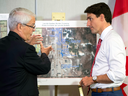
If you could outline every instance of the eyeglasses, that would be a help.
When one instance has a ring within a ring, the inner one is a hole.
[[[34,30],[36,26],[35,25],[33,26],[25,24],[23,24],[23,25],[33,28]]]

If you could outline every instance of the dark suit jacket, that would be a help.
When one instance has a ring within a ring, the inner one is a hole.
[[[39,92],[38,93],[37,82],[37,75],[49,73],[51,64],[46,54],[45,53],[41,54],[41,57],[38,56],[37,53],[32,45],[27,44],[19,35],[14,32],[10,31],[8,36],[4,37],[5,38],[0,39],[0,96],[38,96]]]

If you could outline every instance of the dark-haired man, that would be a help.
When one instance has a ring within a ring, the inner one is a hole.
[[[123,82],[125,78],[125,68],[126,58],[125,47],[123,42],[121,38],[113,29],[111,25],[112,17],[110,9],[107,4],[103,3],[98,3],[88,7],[84,12],[87,13],[87,26],[89,26],[91,30],[91,32],[95,34],[99,34],[101,42],[98,44],[99,48],[99,50],[96,54],[94,60],[90,77],[83,77],[81,81],[80,82],[81,86],[90,86],[90,87],[92,91],[92,96],[123,96],[120,86]]]

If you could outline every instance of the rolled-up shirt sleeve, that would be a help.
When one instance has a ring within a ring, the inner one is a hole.
[[[117,41],[117,40],[113,38],[110,43],[109,41],[107,45],[107,50],[108,50],[106,54],[107,54],[107,58],[109,62],[108,61],[109,67],[110,69],[108,70],[107,75],[111,81],[112,80],[115,84],[116,83],[122,82],[125,78],[126,77],[125,75],[125,71],[126,57],[125,46],[121,45],[124,43],[120,40]]]

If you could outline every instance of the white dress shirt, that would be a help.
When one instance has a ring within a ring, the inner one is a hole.
[[[94,67],[93,65],[92,76],[95,76],[107,74],[108,78],[114,82],[115,83],[104,84],[106,83],[96,83],[91,85],[90,87],[93,88],[103,88],[116,87],[120,86],[123,82],[126,76],[125,75],[125,69],[126,59],[126,55],[125,46],[121,37],[113,30],[112,26],[108,26],[102,33],[100,37],[102,40],[101,45],[96,57]]]

